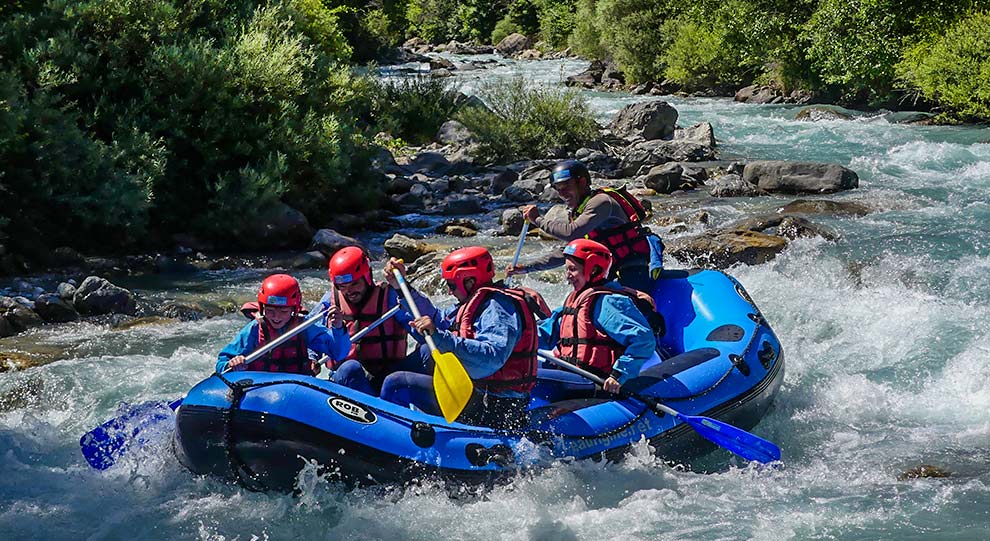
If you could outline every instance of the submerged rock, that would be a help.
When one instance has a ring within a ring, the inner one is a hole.
[[[684,263],[690,263],[702,266],[724,269],[738,263],[753,265],[761,264],[771,260],[787,246],[787,240],[781,237],[748,230],[733,229],[708,232],[691,238],[670,240],[667,244],[667,253]]]
[[[951,472],[938,466],[922,464],[903,472],[898,477],[899,480],[905,480],[923,478],[946,478],[951,476]]]
[[[745,165],[743,175],[744,180],[768,192],[775,193],[829,193],[856,188],[859,184],[858,174],[842,165],[824,163],[774,160],[753,161]]]
[[[848,201],[812,200],[797,199],[778,209],[778,212],[786,214],[824,214],[840,216],[863,216],[869,214],[873,209],[860,203]]]

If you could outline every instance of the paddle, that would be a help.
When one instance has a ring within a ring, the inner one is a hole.
[[[529,227],[529,222],[526,220],[524,220],[517,246],[513,259],[512,264],[513,269],[517,265],[525,240]],[[511,277],[507,277],[506,282],[511,284]]]
[[[134,406],[123,414],[107,421],[83,435],[80,440],[81,450],[88,463],[95,469],[104,470],[112,466],[130,443],[135,440],[139,443],[144,441],[138,437],[140,433],[169,417],[171,413],[181,405],[182,397],[171,402],[151,401]],[[298,334],[322,318],[329,311],[329,307],[311,316],[295,327],[249,355],[245,360],[245,366],[262,357],[272,350]]]
[[[427,334],[423,336],[431,350],[432,357],[435,363],[433,378],[434,390],[442,413],[448,423],[453,422],[460,414],[469,401],[473,392],[473,383],[457,357],[452,353],[440,353],[431,336]],[[421,315],[412,296],[405,279],[398,269],[393,269],[393,273],[399,285],[408,306],[414,317],[418,319]]]
[[[719,446],[746,459],[766,463],[780,460],[781,451],[775,444],[729,424],[707,417],[682,414],[650,397],[620,390],[620,395],[627,396],[642,402],[658,413],[666,413],[674,416],[694,429],[700,435]],[[547,351],[539,349],[538,356],[601,385],[605,382],[599,377],[578,367],[557,358]]]

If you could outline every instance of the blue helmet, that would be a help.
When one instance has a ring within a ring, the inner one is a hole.
[[[590,185],[590,174],[588,169],[581,161],[575,160],[564,160],[556,164],[552,171],[552,183],[558,183],[565,182],[572,179],[577,179],[584,178]]]

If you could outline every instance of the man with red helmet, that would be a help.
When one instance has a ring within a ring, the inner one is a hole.
[[[643,364],[655,355],[656,338],[649,324],[634,300],[639,292],[607,280],[612,262],[612,253],[603,244],[587,239],[577,239],[569,243],[564,249],[566,281],[574,288],[561,307],[539,325],[540,344],[543,349],[556,348],[557,357],[605,378],[603,390],[615,394],[627,380],[638,375]]]
[[[392,273],[393,267],[405,274],[405,266],[401,260],[392,258],[385,265],[386,282],[375,283],[372,278],[370,259],[361,247],[351,246],[340,249],[331,258],[327,269],[332,286],[313,309],[320,310],[332,306],[338,307],[348,332],[352,335],[376,321],[399,302],[398,286]],[[400,311],[370,332],[358,342],[352,344],[345,361],[334,370],[333,381],[377,397],[383,380],[387,375],[400,370],[427,373],[422,353],[415,352],[407,356],[407,337],[411,318],[405,311]],[[412,291],[414,299],[422,312],[432,313],[436,310],[429,300],[416,291]]]
[[[494,263],[491,255],[484,247],[472,246],[453,251],[441,263],[442,276],[458,304],[443,311],[424,316],[412,322],[412,327],[420,333],[432,334],[437,348],[442,352],[453,352],[475,384],[474,394],[456,421],[481,426],[508,429],[524,427],[528,422],[527,409],[531,390],[536,380],[537,362],[536,358],[537,332],[532,299],[529,293],[494,282]],[[413,404],[423,411],[437,415],[441,413],[433,389],[432,376],[398,371],[386,378],[381,391],[382,398],[404,405]]]
[[[302,304],[302,297],[298,281],[289,275],[277,274],[268,277],[263,281],[257,296],[259,309],[256,315],[218,355],[216,370],[219,374],[228,368],[238,370],[250,369],[258,371],[285,372],[309,375],[319,374],[319,367],[308,358],[308,349],[325,354],[335,359],[340,359],[347,355],[350,344],[339,310],[333,307],[328,314],[329,328],[319,325],[312,325],[262,358],[254,361],[250,366],[243,364],[247,355],[302,322],[304,318],[300,315]]]
[[[536,205],[523,206],[522,212],[525,219],[553,237],[566,241],[587,238],[605,245],[612,254],[614,262],[610,279],[617,279],[622,284],[651,294],[662,263],[663,243],[642,223],[647,214],[640,201],[623,189],[606,188],[592,189],[590,175],[586,166],[578,160],[564,160],[553,168],[551,183],[571,211],[567,220],[549,220],[541,215]],[[558,252],[508,269],[509,275],[554,268],[564,263],[564,257]]]

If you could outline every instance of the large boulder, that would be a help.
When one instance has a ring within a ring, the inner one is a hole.
[[[716,140],[714,134],[712,125],[708,122],[701,122],[690,127],[682,129],[675,130],[674,139],[694,142],[714,149],[716,145]]]
[[[858,187],[858,175],[848,168],[835,164],[807,162],[767,160],[769,161],[756,161],[746,164],[742,177],[748,182],[757,186],[761,189],[771,193],[799,194],[804,193],[831,193]]]
[[[438,247],[400,234],[396,234],[384,242],[384,249],[389,256],[398,258],[411,263],[423,255],[437,251]]]
[[[38,297],[35,302],[35,311],[44,321],[60,323],[65,322],[75,321],[79,316],[74,307],[68,302],[55,293],[47,293]]]
[[[786,247],[787,241],[781,237],[748,230],[735,229],[709,232],[693,237],[672,240],[666,243],[666,252],[682,262],[701,266],[725,269],[737,263],[752,265],[761,264],[771,260]]]
[[[779,208],[777,212],[785,214],[807,214],[845,216],[865,216],[873,211],[870,207],[861,203],[849,201],[813,200],[797,199]]]
[[[275,248],[289,248],[303,246],[309,241],[313,234],[313,230],[304,214],[280,201],[267,206],[263,214],[255,220],[250,220],[245,226],[245,234],[242,239],[245,246],[250,249],[259,251]]]
[[[131,315],[136,314],[136,302],[132,293],[128,290],[115,285],[104,279],[96,276],[89,276],[80,285],[74,294],[73,304],[78,312],[85,315],[97,315],[113,313],[119,313]]]
[[[600,60],[593,60],[590,65],[585,71],[573,76],[568,76],[565,80],[565,86],[578,86],[590,89],[596,87],[601,81],[606,69],[605,63]]]
[[[442,144],[458,146],[466,146],[476,142],[475,138],[468,128],[461,123],[455,120],[448,120],[441,125],[437,135],[437,140]]]
[[[735,101],[754,104],[766,104],[783,98],[782,94],[774,88],[769,86],[762,86],[752,85],[743,88],[737,91],[734,97]]]
[[[657,193],[668,194],[680,189],[686,184],[683,180],[683,167],[677,163],[670,162],[659,166],[652,167],[642,179],[645,187],[655,190]]]
[[[495,47],[496,51],[503,56],[509,57],[521,52],[532,47],[532,43],[530,39],[523,35],[518,33],[513,33],[502,39]]]
[[[11,297],[0,296],[0,319],[5,321],[6,325],[0,324],[7,329],[0,329],[0,333],[6,333],[8,336],[42,324],[43,320],[29,307]]]
[[[446,198],[441,208],[442,214],[449,216],[474,215],[482,213],[484,209],[478,196],[462,194],[455,194]]]
[[[332,229],[320,229],[314,235],[311,240],[308,251],[318,251],[324,254],[328,258],[340,249],[349,246],[358,246],[363,248],[362,244],[356,239],[339,233]]]
[[[642,168],[655,166],[674,161],[681,162],[694,162],[714,160],[716,158],[714,148],[689,140],[649,140],[636,143],[628,147],[618,167],[621,175],[630,176],[638,174]]]
[[[609,126],[614,135],[619,137],[636,140],[640,139],[651,140],[669,138],[674,135],[678,113],[672,106],[663,101],[651,101],[627,105],[620,110],[613,119]]]

